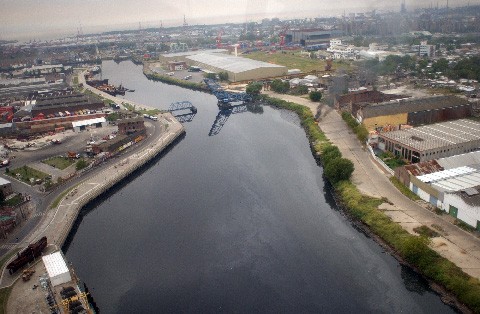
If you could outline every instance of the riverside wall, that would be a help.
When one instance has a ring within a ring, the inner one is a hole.
[[[60,202],[56,210],[62,216],[63,212],[65,218],[62,224],[55,227],[56,224],[52,223],[52,230],[57,234],[46,235],[49,239],[49,243],[53,243],[58,247],[62,247],[66,240],[82,208],[90,202],[103,194],[144,165],[159,154],[185,132],[184,128],[180,123],[176,122],[177,125],[169,125],[159,140],[140,151],[127,157],[121,159],[113,165],[103,170],[91,178],[82,182],[67,193]],[[174,121],[173,115],[169,120]]]

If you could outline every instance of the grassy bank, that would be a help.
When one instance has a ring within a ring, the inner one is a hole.
[[[361,143],[365,143],[368,138],[368,131],[365,127],[365,126],[359,123],[354,119],[352,115],[346,112],[342,112],[342,118],[353,131],[357,136]]]
[[[430,241],[429,237],[411,235],[398,224],[394,222],[386,215],[377,209],[385,200],[369,197],[361,194],[354,184],[349,181],[341,181],[333,186],[337,196],[345,211],[365,224],[374,233],[393,249],[396,254],[420,271],[423,275],[442,286],[449,292],[456,296],[458,300],[476,313],[480,313],[480,281],[471,277],[454,264],[441,256],[429,247]],[[314,153],[320,154],[327,147],[332,145],[315,122],[313,116],[308,108],[297,104],[269,97],[263,97],[264,102],[272,106],[296,112],[309,139]]]
[[[6,306],[7,308],[7,301],[12,289],[11,287],[7,287],[7,288],[0,289],[0,314],[6,313],[7,311]]]
[[[209,91],[208,90],[205,84],[199,83],[183,80],[168,76],[152,73],[146,73],[144,70],[144,74],[149,80],[159,81],[167,84],[174,85],[186,88],[193,90],[205,91]]]
[[[421,200],[421,198],[410,190],[395,177],[393,176],[389,178],[389,179],[394,186],[403,194],[409,198],[414,201]]]

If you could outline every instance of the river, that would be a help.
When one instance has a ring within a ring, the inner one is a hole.
[[[411,270],[401,265],[370,238],[356,228],[336,207],[322,177],[322,169],[315,162],[298,118],[291,112],[264,107],[263,113],[243,112],[230,115],[216,136],[209,136],[210,129],[218,114],[215,98],[211,95],[147,80],[142,73],[142,67],[129,62],[105,61],[102,76],[136,91],[125,96],[133,101],[164,109],[172,102],[189,100],[198,108],[198,114],[186,125],[186,136],[162,156],[103,198],[85,208],[65,253],[81,279],[86,282],[102,313],[218,312],[305,313],[333,312],[338,313],[453,313],[452,309],[442,303],[439,296],[428,288],[428,284]]]

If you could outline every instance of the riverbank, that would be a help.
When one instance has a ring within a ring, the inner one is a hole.
[[[387,199],[363,195],[353,182],[343,181],[334,185],[337,199],[346,212],[366,225],[370,230],[390,247],[395,256],[406,262],[429,279],[438,284],[445,289],[435,289],[441,293],[449,292],[458,299],[455,305],[459,308],[465,310],[462,306],[464,304],[475,313],[480,313],[480,283],[478,279],[466,274],[463,270],[431,248],[432,241],[428,238],[411,234],[379,208],[384,205],[389,205]],[[267,104],[279,108],[296,112],[309,139],[314,156],[321,156],[323,149],[333,144],[324,134],[314,119],[313,113],[306,107],[295,103],[266,96],[262,100]],[[446,300],[451,301],[452,297]]]
[[[74,225],[80,212],[83,207],[121,182],[157,156],[185,133],[184,127],[169,113],[162,113],[157,122],[152,122],[148,130],[149,136],[143,141],[137,144],[139,148],[135,148],[116,158],[114,162],[110,162],[110,166],[101,168],[92,171],[100,171],[92,175],[88,175],[83,180],[62,192],[60,190],[56,200],[49,204],[44,204],[46,208],[42,221],[36,229],[25,239],[25,243],[31,243],[46,235],[49,244],[44,255],[61,249]],[[12,292],[8,299],[8,308],[16,308],[11,302],[20,304],[27,299],[24,295],[16,295],[14,291],[25,291],[25,289],[10,289],[23,284],[19,279],[22,272],[18,272],[15,276],[11,276],[3,268],[0,284],[3,292]],[[107,99],[118,102],[122,100],[96,90],[84,84],[85,88]],[[85,83],[82,71],[79,81]],[[0,308],[4,308],[5,304],[0,302]],[[36,308],[33,302],[29,308]],[[25,308],[25,304],[21,305]]]
[[[157,81],[172,85],[178,86],[192,90],[208,92],[209,91],[206,85],[202,83],[198,83],[185,80],[178,79],[173,77],[163,75],[153,72],[150,67],[149,63],[144,62],[143,67],[143,74],[150,80]]]

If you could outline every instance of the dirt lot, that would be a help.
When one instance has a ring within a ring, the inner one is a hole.
[[[168,76],[167,72],[168,73],[173,73],[172,77],[179,79],[183,79],[187,77],[188,76],[193,76],[187,80],[198,83],[203,81],[204,77],[204,73],[202,72],[190,72],[187,70],[175,71],[171,71],[165,70],[161,67],[159,63],[156,64],[153,64],[149,67],[153,70],[152,71],[159,74]]]
[[[29,163],[35,161],[39,161],[54,156],[65,155],[69,150],[80,154],[84,152],[88,141],[92,140],[97,141],[117,130],[117,126],[109,125],[101,128],[92,127],[80,132],[75,132],[72,130],[67,130],[63,132],[34,139],[30,141],[20,141],[13,139],[9,139],[3,140],[4,144],[7,144],[11,149],[9,156],[11,160],[10,168],[15,168]],[[59,140],[60,144],[53,144],[51,140]]]

